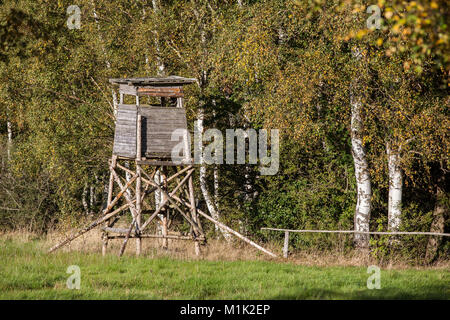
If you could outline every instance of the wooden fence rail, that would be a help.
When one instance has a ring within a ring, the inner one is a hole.
[[[350,230],[294,230],[290,229],[268,228],[261,228],[261,230],[276,231],[284,232],[285,233],[283,249],[283,257],[286,258],[288,257],[289,233],[342,233],[347,234],[351,233],[356,234],[364,234],[387,235],[417,235],[440,236],[450,236],[450,233],[423,232],[369,232]]]

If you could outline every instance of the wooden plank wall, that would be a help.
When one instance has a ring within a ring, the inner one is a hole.
[[[172,132],[177,129],[187,129],[186,113],[184,108],[144,106],[136,107],[136,105],[126,105],[120,104],[118,108],[114,142],[113,153],[119,156],[134,159],[136,156],[136,141],[137,113],[141,114],[142,121],[141,130],[141,134],[142,140],[141,144],[142,150],[142,156],[148,158],[170,158],[173,147],[181,141],[171,141]],[[182,152],[181,156],[185,156]]]
[[[157,158],[159,157],[166,158],[170,157],[173,147],[179,143],[179,141],[171,141],[172,132],[177,129],[187,129],[186,114],[184,108],[160,107],[146,107],[144,106],[139,108],[139,111],[142,116],[142,140],[143,155],[144,155],[148,158]]]
[[[137,94],[140,96],[145,95],[149,96],[162,97],[184,97],[182,87],[171,87],[165,86],[167,87],[141,87],[137,89]]]
[[[113,149],[113,154],[123,157],[132,158],[136,158],[136,135],[137,113],[137,105],[122,105],[124,104],[118,106]]]

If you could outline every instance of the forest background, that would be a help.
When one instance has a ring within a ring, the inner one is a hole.
[[[222,221],[254,238],[270,241],[268,234],[260,231],[260,227],[374,231],[421,231],[448,232],[450,226],[448,189],[449,121],[448,115],[449,61],[448,1],[246,0],[122,0],[112,1],[92,0],[62,1],[2,0],[0,5],[0,226],[2,230],[18,229],[41,233],[63,226],[76,227],[84,218],[92,219],[100,213],[106,201],[108,176],[107,162],[111,155],[117,94],[108,82],[110,78],[178,75],[197,79],[197,84],[186,87],[188,124],[192,130],[195,120],[204,121],[204,128],[280,129],[280,170],[275,176],[260,176],[258,165],[202,165],[197,174],[196,187],[203,196],[199,204]],[[386,238],[346,237],[343,245],[349,248],[370,248],[373,254],[384,257],[393,251],[414,259],[449,259],[450,241],[437,237],[407,236],[393,242]],[[327,234],[295,237],[294,247],[333,250],[337,240]],[[72,5],[79,7],[80,28],[72,28],[78,12]],[[211,227],[210,233],[220,237],[220,231]]]

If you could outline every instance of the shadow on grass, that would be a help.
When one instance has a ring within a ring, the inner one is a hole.
[[[345,300],[446,300],[450,299],[450,292],[448,287],[441,285],[437,286],[426,286],[422,287],[416,292],[406,292],[396,288],[385,288],[369,290],[369,289],[353,291],[354,292],[343,292],[338,290],[320,289],[307,289],[301,292],[289,294],[281,294],[273,297],[270,299],[279,300],[298,300],[321,299],[328,300],[332,299]]]

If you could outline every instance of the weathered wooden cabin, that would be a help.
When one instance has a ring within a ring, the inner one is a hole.
[[[120,101],[117,109],[113,153],[122,158],[137,159],[137,147],[140,143],[140,156],[138,160],[146,160],[150,159],[170,161],[172,148],[180,141],[171,141],[172,133],[177,129],[187,130],[186,114],[183,104],[184,95],[183,86],[193,83],[195,79],[173,76],[164,78],[144,78],[110,79],[111,83],[119,86]],[[140,98],[145,96],[157,98],[157,103],[149,104],[141,104]],[[135,96],[136,104],[123,104],[125,95]],[[180,156],[186,161],[190,156],[190,150],[186,149]],[[137,142],[138,135],[142,138]],[[141,119],[139,124],[137,118]]]

